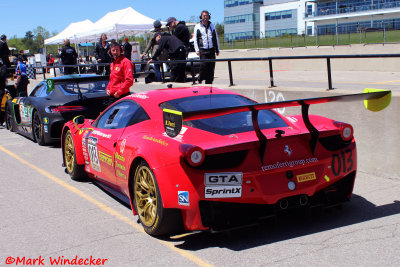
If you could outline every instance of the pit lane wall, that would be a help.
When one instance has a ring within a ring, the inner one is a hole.
[[[320,115],[352,124],[354,128],[354,134],[357,142],[358,160],[358,171],[373,174],[379,177],[387,177],[400,179],[400,126],[399,122],[400,108],[400,93],[394,92],[390,106],[384,110],[379,112],[373,112],[366,110],[362,101],[342,103],[338,102],[312,105],[310,108],[310,114]],[[239,89],[241,88],[230,89],[260,102],[269,102],[305,98],[331,96],[342,94],[360,93],[359,91],[339,90],[328,91],[299,89],[279,89],[279,86],[272,89],[268,88],[264,89]],[[286,116],[296,114],[301,114],[301,107],[291,107],[277,110]]]
[[[228,58],[272,57],[289,56],[331,55],[347,55],[378,54],[393,54],[400,53],[400,44],[372,44],[368,45],[360,44],[352,44],[354,45],[331,46],[307,47],[285,48],[252,49],[232,50],[223,50],[217,59]],[[332,70],[349,71],[377,71],[390,72],[398,69],[399,63],[399,58],[385,58],[385,60],[378,58],[361,58],[359,59],[331,59],[331,66]],[[326,59],[298,59],[294,60],[272,60],[274,70],[301,71],[313,71],[326,70],[327,66]],[[234,72],[238,71],[255,70],[268,70],[268,61],[251,61],[246,62],[232,62],[232,68]],[[218,62],[216,65],[216,71],[226,71],[227,67],[227,62]]]

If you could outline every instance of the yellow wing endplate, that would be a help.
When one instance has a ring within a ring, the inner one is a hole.
[[[374,112],[377,112],[382,110],[389,106],[391,102],[392,94],[390,90],[390,93],[380,98],[376,99],[370,99],[364,100],[364,104],[367,109]],[[388,90],[369,88],[365,88],[364,91],[364,93],[369,93],[386,91]]]

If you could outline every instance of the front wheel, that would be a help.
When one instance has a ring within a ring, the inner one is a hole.
[[[33,115],[32,129],[33,133],[34,140],[40,145],[43,146],[45,143],[43,129],[44,128],[38,111],[35,111]]]
[[[182,218],[180,210],[172,209],[165,209],[163,206],[160,191],[154,174],[146,162],[142,161],[136,169],[134,177],[133,189],[134,199],[134,206],[139,215],[139,219],[143,227],[145,232],[153,236],[157,236],[179,232],[182,228]]]
[[[64,159],[66,166],[66,170],[67,172],[70,176],[72,180],[79,181],[84,180],[85,177],[86,179],[86,174],[84,170],[84,165],[78,165],[76,160],[76,156],[74,143],[72,135],[70,130],[68,130],[63,140],[63,149]]]

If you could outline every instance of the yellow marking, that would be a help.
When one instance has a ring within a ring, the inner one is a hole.
[[[393,81],[388,81],[380,82],[370,83],[373,84],[383,84],[398,83],[399,82],[400,84],[400,80],[391,80]]]
[[[172,113],[173,114],[182,115],[182,112],[174,110],[168,109],[163,109],[163,112]]]
[[[326,175],[324,177],[327,182],[330,182],[330,178]]]
[[[141,226],[127,217],[118,212],[79,190],[79,189],[70,185],[46,171],[32,164],[10,151],[6,149],[0,145],[0,150],[11,157],[19,161],[23,164],[33,169],[44,176],[49,179],[79,196],[85,199],[109,214],[124,222],[134,228],[136,230],[145,233]],[[200,266],[213,266],[204,260],[187,251],[176,248],[174,244],[154,238],[153,240],[157,241],[164,245],[173,251],[179,254],[187,259],[192,262]]]
[[[391,92],[388,94],[378,99],[376,99],[364,100],[364,105],[368,110],[376,112],[380,111],[384,109],[388,106],[390,105],[392,96]],[[363,93],[379,92],[383,91],[387,91],[387,90],[371,88],[365,88]]]
[[[113,163],[112,156],[105,153],[101,151],[98,151],[99,155],[99,160],[111,166],[113,166]]]

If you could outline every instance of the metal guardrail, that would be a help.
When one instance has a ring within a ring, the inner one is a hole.
[[[370,58],[393,58],[400,57],[400,54],[365,54],[361,55],[322,55],[300,56],[290,56],[268,57],[239,58],[210,59],[190,59],[186,60],[164,61],[152,61],[152,64],[157,63],[169,63],[173,62],[176,63],[191,63],[192,84],[196,84],[196,79],[194,73],[194,63],[199,62],[227,62],[228,66],[229,76],[230,83],[229,86],[234,86],[233,79],[232,62],[241,61],[268,61],[269,69],[270,87],[275,87],[275,83],[273,73],[273,61],[278,60],[286,60],[309,59],[313,60],[316,59],[326,59],[327,64],[328,84],[328,89],[330,90],[334,89],[332,85],[331,64],[331,59]],[[81,67],[91,67],[106,66],[111,64],[109,63],[100,63],[96,64],[68,65],[37,66],[31,67],[35,69],[39,68],[43,69],[44,80],[46,78],[44,70],[48,68],[54,68],[54,73],[56,76],[56,68],[69,67],[77,67],[79,71]],[[162,79],[165,84],[165,73],[163,68],[161,68]],[[138,64],[142,65],[147,63],[147,61],[141,61],[139,62],[133,62],[134,65]]]

